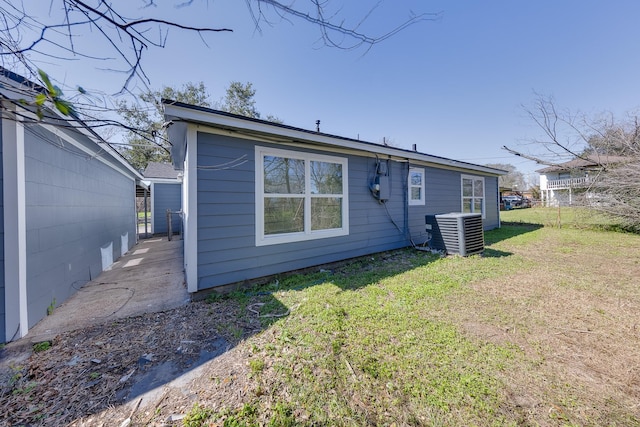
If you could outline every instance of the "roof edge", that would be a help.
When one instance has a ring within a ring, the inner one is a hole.
[[[254,118],[247,117],[205,107],[196,106],[175,101],[162,99],[165,109],[165,116],[178,119],[187,122],[194,122],[224,129],[243,130],[263,134],[273,135],[287,139],[317,143],[342,147],[383,155],[387,155],[467,170],[471,170],[497,176],[504,175],[509,172],[503,170],[428,154],[401,148],[391,147],[360,140],[294,127],[287,125]]]

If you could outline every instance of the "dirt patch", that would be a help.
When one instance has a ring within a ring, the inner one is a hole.
[[[502,345],[510,343],[520,349],[524,357],[516,363],[516,368],[505,373],[506,394],[520,415],[522,425],[558,425],[563,420],[578,419],[585,425],[635,425],[632,420],[615,418],[618,413],[630,413],[640,417],[640,340],[640,293],[637,288],[637,278],[640,274],[636,256],[616,257],[614,247],[609,254],[600,247],[586,247],[555,239],[542,240],[536,246],[510,247],[509,251],[540,262],[533,271],[529,269],[520,274],[475,283],[465,292],[461,292],[451,299],[450,311],[440,314],[455,321],[469,336]],[[571,418],[567,417],[566,411],[571,411]]]
[[[209,395],[219,395],[221,401],[234,405],[235,387],[243,388],[241,381],[247,377],[235,347],[241,339],[254,333],[261,328],[260,318],[241,312],[242,308],[231,299],[214,303],[200,302],[169,311],[134,317],[59,335],[51,343],[48,349],[33,353],[28,359],[18,357],[4,366],[0,405],[0,425],[118,425],[133,413],[141,419],[145,414],[135,414],[140,407],[151,406],[155,409],[154,417],[167,414],[162,423],[171,415],[187,413],[198,397],[198,390],[190,388],[190,383],[204,375],[221,379],[221,387],[209,391]],[[217,362],[205,369],[205,362],[215,358]],[[12,353],[10,344],[5,352]],[[154,420],[148,419],[142,424],[148,424]],[[176,393],[169,398],[173,388]]]

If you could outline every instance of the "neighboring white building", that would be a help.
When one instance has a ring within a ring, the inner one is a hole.
[[[619,156],[589,156],[585,158],[577,158],[567,162],[535,171],[540,174],[540,189],[541,199],[543,206],[572,206],[575,202],[575,197],[577,193],[581,194],[587,191],[603,170],[603,165],[613,164],[623,162],[626,158]]]

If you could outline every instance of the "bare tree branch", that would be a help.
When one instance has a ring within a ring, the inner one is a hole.
[[[616,218],[625,226],[640,232],[640,125],[636,116],[624,121],[617,121],[609,114],[593,119],[558,111],[553,100],[540,98],[536,103],[536,109],[527,111],[529,116],[547,138],[534,140],[530,146],[536,149],[534,153],[513,149],[504,145],[503,149],[512,154],[550,167],[549,173],[568,172],[570,176],[580,177],[586,185],[579,185],[572,188],[572,204],[603,212]]]

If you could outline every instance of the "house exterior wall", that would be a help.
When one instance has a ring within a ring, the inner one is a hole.
[[[265,147],[278,147],[274,145],[206,133],[198,133],[197,208],[198,290],[344,259],[375,252],[407,246],[408,240],[392,223],[384,206],[371,196],[368,186],[375,167],[375,159],[349,155],[333,154],[348,159],[349,224],[349,235],[308,241],[260,246],[256,246],[255,177],[255,144]],[[403,164],[390,161],[390,199],[387,203],[388,212],[401,229],[405,228],[404,210],[406,177],[402,173]],[[244,159],[238,166],[227,169],[206,168],[239,160]],[[296,151],[316,152],[312,150],[296,149]]]
[[[255,160],[256,146],[283,149],[281,145],[211,133],[197,132],[197,291],[227,284],[388,250],[409,246],[412,242],[421,243],[426,239],[425,226],[425,215],[431,213],[458,212],[462,210],[461,190],[461,172],[416,165],[425,168],[426,205],[408,207],[407,183],[408,161],[388,160],[389,198],[384,205],[371,195],[370,185],[375,174],[377,161],[376,157],[314,150],[309,148],[287,147],[291,151],[329,155],[348,159],[348,187],[349,235],[261,246],[256,245],[256,164]],[[485,199],[487,215],[485,229],[499,226],[497,202],[497,177],[485,176]]]
[[[182,202],[182,184],[177,183],[152,183],[152,187],[151,194],[153,206],[152,217],[153,225],[152,232],[164,234],[168,232],[167,227],[166,211],[169,209],[173,212],[181,211]],[[174,214],[172,217],[172,229],[174,233],[179,232],[181,225],[181,219],[179,215]]]
[[[26,214],[28,323],[30,327],[46,315],[48,307],[62,303],[81,286],[96,276],[111,262],[132,247],[135,242],[135,180],[105,164],[99,158],[82,151],[78,147],[39,127],[28,127],[25,136]],[[81,141],[84,136],[74,135]]]
[[[415,244],[423,244],[426,238],[425,221],[426,215],[456,212],[462,212],[462,192],[461,175],[484,177],[485,214],[483,218],[483,226],[486,231],[499,227],[498,192],[498,177],[484,176],[470,172],[463,173],[459,171],[423,166],[412,163],[412,167],[425,168],[425,205],[409,206],[409,225],[412,238]]]

